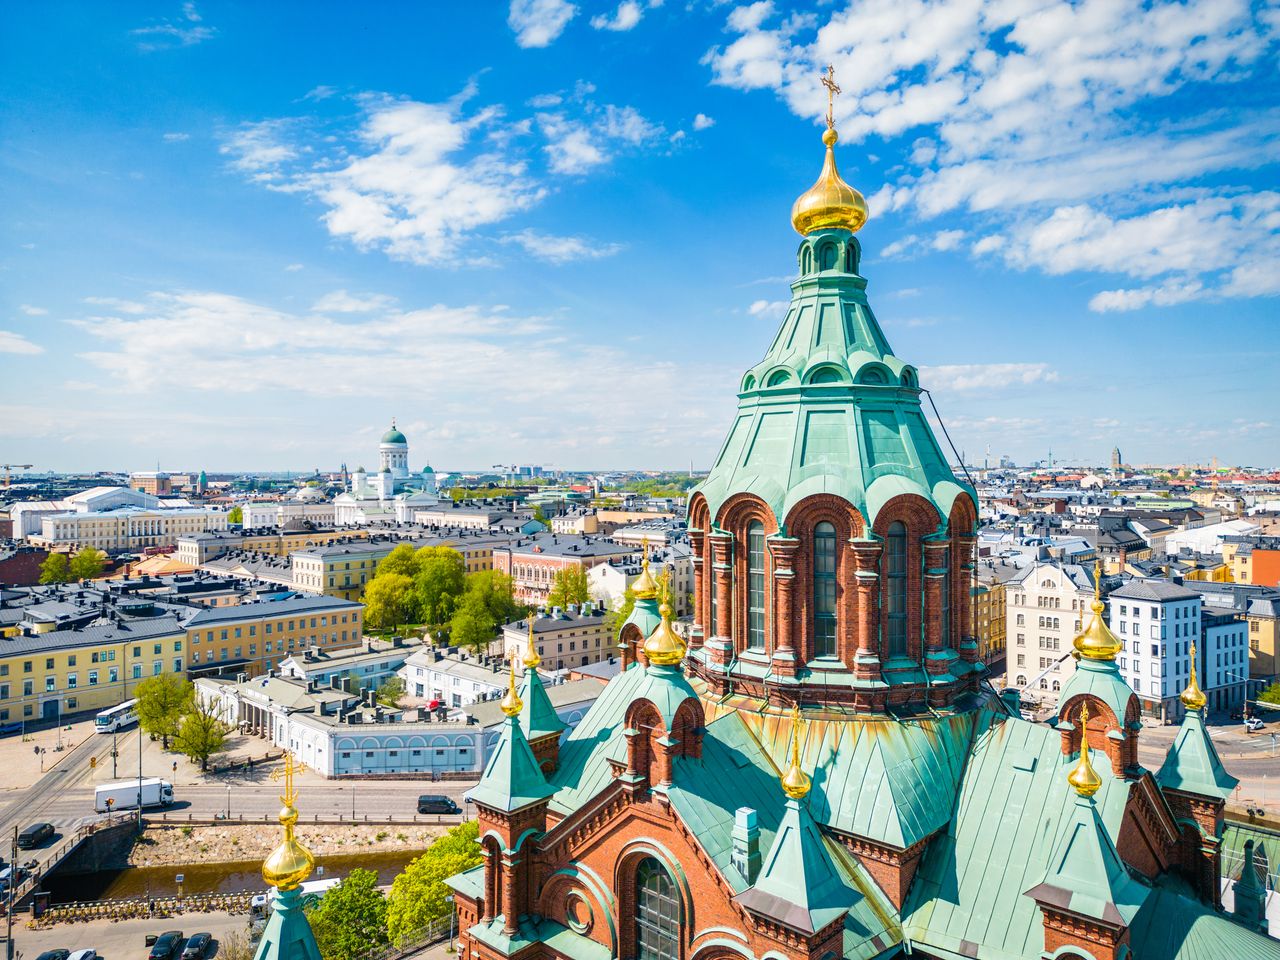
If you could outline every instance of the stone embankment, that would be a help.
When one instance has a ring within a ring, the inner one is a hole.
[[[280,828],[267,824],[184,825],[151,823],[133,847],[126,862],[130,866],[182,865],[201,862],[260,861],[280,842]],[[315,856],[425,849],[446,831],[447,827],[432,825],[358,824],[309,824],[300,838]]]

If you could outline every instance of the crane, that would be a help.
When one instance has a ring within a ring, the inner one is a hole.
[[[0,465],[5,471],[5,478],[4,485],[6,488],[11,486],[11,469],[30,469],[34,466],[31,464],[12,464],[6,463]]]

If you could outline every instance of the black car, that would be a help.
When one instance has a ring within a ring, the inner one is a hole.
[[[418,800],[417,813],[422,814],[455,814],[459,812],[459,808],[452,798],[442,795],[428,795],[420,795]]]
[[[209,950],[212,940],[211,934],[207,932],[200,932],[192,935],[187,941],[181,955],[181,960],[203,960]]]
[[[179,947],[184,939],[183,933],[179,931],[166,931],[159,936],[153,944],[148,956],[148,960],[171,960],[177,956]]]
[[[66,949],[52,949],[44,952],[37,956],[36,960],[67,960],[71,952]]]
[[[30,825],[19,834],[17,840],[17,846],[21,849],[30,849],[43,845],[55,835],[55,829],[52,824],[44,822]]]

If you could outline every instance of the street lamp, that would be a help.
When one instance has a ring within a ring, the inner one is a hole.
[[[445,896],[445,902],[450,905],[450,933],[448,950],[449,954],[454,952],[454,934],[456,914],[456,909],[454,906],[454,896],[451,894]]]
[[[231,805],[232,787],[229,783],[227,786],[227,808],[226,817],[229,821],[231,814]]]

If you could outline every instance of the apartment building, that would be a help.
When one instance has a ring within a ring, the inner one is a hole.
[[[238,551],[284,557],[296,551],[340,541],[367,539],[370,534],[365,530],[309,529],[248,529],[241,531],[223,531],[199,533],[179,538],[176,543],[175,559],[192,566],[198,566],[210,560]]]
[[[1180,721],[1184,711],[1178,697],[1189,681],[1191,644],[1201,642],[1201,595],[1182,585],[1163,580],[1135,579],[1113,591],[1109,597],[1108,621],[1112,631],[1125,646],[1116,659],[1122,676],[1138,696],[1144,715],[1169,723]],[[1243,641],[1239,647],[1241,671],[1247,671],[1247,657]],[[1202,677],[1200,683],[1204,686],[1208,678]]]
[[[492,556],[493,567],[512,577],[516,600],[528,604],[545,604],[556,573],[562,569],[578,567],[588,571],[593,567],[611,560],[624,558],[634,551],[634,547],[589,536],[562,536],[550,533],[517,540],[514,544],[494,549]]]
[[[605,610],[593,604],[586,604],[580,609],[574,604],[566,610],[556,607],[550,611],[533,616],[534,641],[544,672],[570,669],[605,660],[617,653],[616,640],[608,629]],[[516,660],[518,672],[523,672],[523,659],[527,653],[529,637],[529,618],[505,624],[502,631],[503,657]]]
[[[153,509],[133,506],[99,512],[71,512],[50,514],[42,518],[40,535],[28,538],[32,544],[60,550],[75,550],[85,547],[93,547],[111,553],[140,551],[148,547],[173,545],[180,537],[202,532],[227,529],[226,513],[218,509],[198,507],[188,508]]]
[[[1008,660],[1006,669],[1009,685],[1023,690],[1025,699],[1047,705],[1056,704],[1061,685],[1075,671],[1075,661],[1070,655],[1074,638],[1082,630],[1083,617],[1094,597],[1094,577],[1092,568],[1081,565],[1041,561],[1030,564],[1006,581],[1005,595]]]

